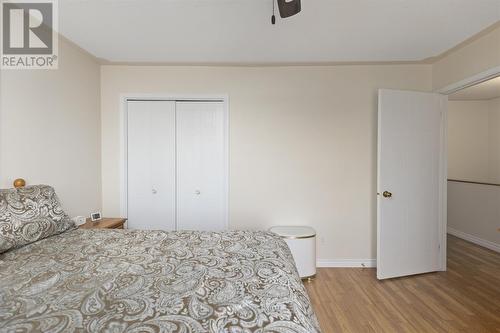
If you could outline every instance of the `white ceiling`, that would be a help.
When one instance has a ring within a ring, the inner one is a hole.
[[[287,19],[278,19],[275,27],[270,24],[272,0],[59,0],[60,31],[63,35],[99,58],[117,62],[194,63],[292,63],[382,61],[417,61],[438,55],[500,20],[500,0],[302,0],[302,13]]]
[[[495,78],[467,88],[459,91],[449,96],[449,100],[487,100],[496,98],[500,98],[500,76]]]

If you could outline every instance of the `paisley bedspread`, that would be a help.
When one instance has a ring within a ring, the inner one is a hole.
[[[243,231],[213,232],[173,232],[126,230],[90,230],[76,229],[0,254],[0,332],[23,331],[32,332],[209,332],[226,333],[269,332],[284,333],[289,332],[312,333],[320,331],[307,294],[294,265],[289,249],[281,239],[272,233]]]

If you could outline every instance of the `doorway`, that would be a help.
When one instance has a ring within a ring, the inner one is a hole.
[[[447,233],[495,251],[500,252],[500,123],[500,75],[455,92],[449,95],[448,124],[448,224]]]

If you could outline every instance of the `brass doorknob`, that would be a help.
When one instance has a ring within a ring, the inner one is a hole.
[[[383,194],[384,197],[386,198],[390,198],[392,197],[392,193],[388,191],[384,191]]]

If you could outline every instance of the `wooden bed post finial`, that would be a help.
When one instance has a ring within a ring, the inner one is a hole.
[[[15,179],[13,183],[13,186],[16,188],[24,187],[26,184],[25,180],[21,178],[17,178],[19,179]]]

